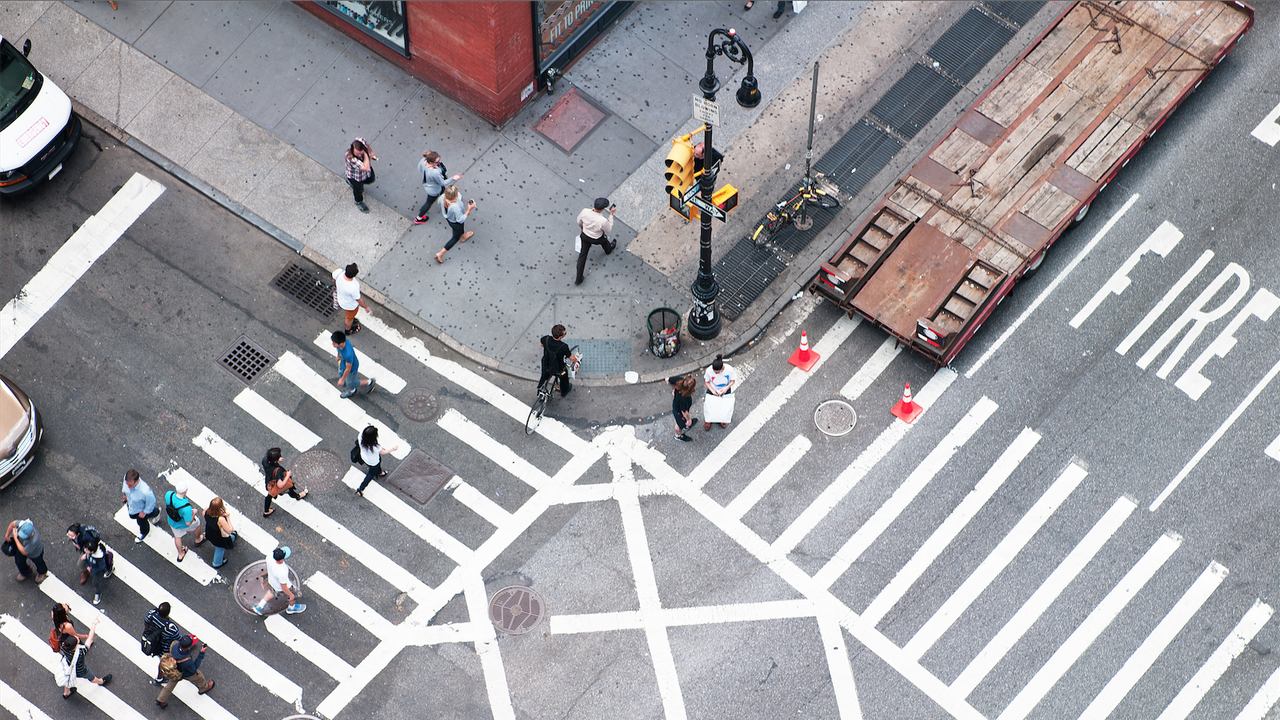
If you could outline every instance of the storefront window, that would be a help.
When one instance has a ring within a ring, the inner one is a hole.
[[[359,0],[331,0],[319,4],[385,44],[408,56],[408,41],[404,2]]]
[[[549,0],[533,2],[539,41],[538,54],[539,68],[544,69],[557,65],[556,60],[586,31],[592,27],[593,21],[602,10],[615,3],[609,2],[593,2],[589,0]]]

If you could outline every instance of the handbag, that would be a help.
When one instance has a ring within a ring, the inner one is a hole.
[[[76,677],[76,667],[78,663],[78,659],[83,649],[83,645],[78,645],[69,664],[65,657],[60,657],[61,669],[63,676],[62,687],[72,687]]]
[[[359,444],[357,442],[353,447],[350,453],[350,458],[353,465],[365,466]]]
[[[18,553],[16,542],[7,538],[0,547],[0,551],[2,551],[4,555],[12,557],[16,556]]]

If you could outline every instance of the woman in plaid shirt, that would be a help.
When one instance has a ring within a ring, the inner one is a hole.
[[[357,138],[352,143],[345,157],[346,161],[345,165],[347,180],[352,189],[355,202],[358,208],[366,214],[370,210],[364,202],[364,195],[363,186],[374,182],[376,177],[371,165],[371,160],[377,160],[377,156],[362,138]]]

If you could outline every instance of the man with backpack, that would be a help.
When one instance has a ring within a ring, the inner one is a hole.
[[[196,513],[194,504],[186,497],[188,489],[187,483],[179,479],[174,486],[174,490],[168,491],[165,495],[166,511],[171,529],[174,535],[174,542],[178,553],[177,561],[181,563],[187,552],[182,539],[187,533],[198,533],[195,545],[199,547],[205,540],[203,531],[203,524],[200,514]]]
[[[149,612],[144,621],[144,626],[142,634],[142,651],[148,655],[162,658],[166,653],[166,649],[172,647],[173,643],[180,639],[180,629],[170,618],[171,607],[168,602],[161,602],[158,607]],[[167,684],[168,680],[162,675],[158,666],[156,677],[150,681],[153,685],[160,686]]]
[[[163,709],[167,708],[169,698],[179,682],[185,679],[196,685],[200,695],[208,693],[215,687],[216,683],[205,678],[200,670],[207,646],[196,639],[194,635],[184,634],[171,644],[169,651],[161,660],[160,671],[166,682],[155,704]]]

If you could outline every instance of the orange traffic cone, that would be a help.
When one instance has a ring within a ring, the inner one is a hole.
[[[907,423],[913,422],[923,411],[923,407],[913,401],[909,383],[906,383],[902,399],[891,409],[892,414]]]
[[[816,364],[820,357],[818,353],[810,350],[807,339],[807,333],[803,331],[800,345],[790,358],[789,362],[793,365],[807,372]]]

